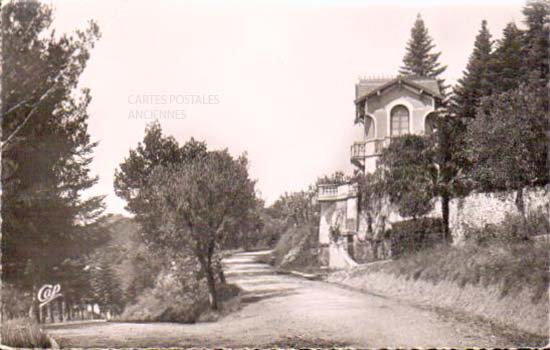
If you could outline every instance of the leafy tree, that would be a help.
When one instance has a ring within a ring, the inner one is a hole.
[[[247,218],[247,214],[255,204],[254,182],[249,179],[247,167],[249,163],[245,155],[234,160],[227,151],[212,151],[191,162],[165,167],[157,167],[149,179],[149,187],[157,206],[162,209],[163,227],[159,234],[154,237],[154,244],[159,249],[176,255],[186,249],[190,250],[199,263],[207,281],[211,308],[218,309],[215,272],[217,267],[215,254],[227,233],[235,232],[234,227]]]
[[[474,48],[463,76],[459,81],[454,90],[454,101],[452,110],[460,118],[475,118],[476,109],[482,97],[487,96],[492,92],[491,69],[492,40],[487,26],[487,22],[483,19],[479,33],[475,39]]]
[[[147,126],[143,141],[138,143],[135,149],[130,150],[129,155],[119,166],[115,171],[114,187],[116,194],[127,202],[127,210],[134,214],[136,219],[140,224],[145,235],[155,235],[162,220],[158,210],[151,199],[147,190],[149,176],[157,166],[167,166],[192,160],[206,153],[206,144],[192,139],[181,148],[178,143],[173,137],[163,135],[161,125],[157,121]]]
[[[525,41],[523,53],[525,58],[524,70],[529,84],[533,84],[539,87],[548,85],[550,58],[549,48],[550,32],[550,3],[546,0],[535,0],[533,1],[528,1],[523,10],[525,18],[525,23],[527,27],[525,34]]]
[[[77,85],[95,42],[100,37],[97,25],[91,22],[85,31],[76,31],[75,35],[54,35],[51,29],[52,17],[51,8],[36,1],[11,1],[2,8],[2,119],[2,233],[2,255],[3,279],[30,290],[58,275],[64,260],[84,255],[93,248],[88,231],[88,224],[96,220],[103,210],[102,197],[83,199],[81,193],[95,184],[98,179],[90,176],[91,155],[96,143],[91,141],[87,128],[87,107],[91,99],[88,89],[77,91]]]
[[[424,77],[437,78],[446,70],[446,66],[442,66],[438,60],[442,52],[433,52],[435,45],[419,13],[411,30],[411,37],[407,43],[406,53],[403,59],[403,65],[400,69],[400,74],[407,75],[415,75]],[[439,78],[440,86],[444,91],[443,80]]]
[[[437,194],[438,172],[434,159],[434,153],[426,138],[416,135],[405,135],[393,139],[389,146],[383,150],[379,160],[383,171],[383,185],[391,203],[397,206],[399,214],[404,217],[410,217],[414,219],[428,213],[432,208],[431,200]]]
[[[246,219],[242,220],[240,225],[235,227],[236,231],[225,235],[223,244],[222,245],[224,249],[244,248],[246,251],[254,248],[271,248],[275,242],[271,242],[281,234],[279,234],[272,232],[268,233],[264,231],[266,221],[269,220],[264,207],[264,201],[256,197],[255,203],[252,209],[248,211]]]
[[[315,187],[311,186],[306,190],[289,193],[285,193],[277,199],[269,209],[272,216],[281,219],[284,223],[285,229],[292,225],[301,226],[307,224],[318,224],[319,212],[318,204],[314,200],[317,193]]]
[[[535,88],[528,86],[521,86],[520,88],[496,95],[491,96],[483,100],[476,119],[469,127],[469,141],[471,145],[473,161],[472,177],[480,190],[487,191],[520,189],[525,186],[539,185],[548,183],[550,171],[548,163],[548,146],[547,142],[550,129],[548,118],[548,88]]]

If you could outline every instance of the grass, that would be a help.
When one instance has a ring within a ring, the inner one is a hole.
[[[503,297],[509,294],[514,295],[526,287],[532,291],[532,302],[537,303],[540,299],[548,296],[549,280],[549,259],[550,243],[536,243],[532,241],[524,241],[522,242],[495,242],[485,245],[479,245],[470,243],[460,247],[450,246],[441,246],[419,252],[413,255],[407,256],[387,264],[381,264],[370,267],[371,272],[377,270],[408,278],[426,280],[435,283],[442,281],[452,281],[463,287],[469,284],[475,285],[480,284],[484,286],[493,285],[499,285]]]
[[[47,334],[42,331],[36,322],[28,318],[17,318],[15,319],[6,320],[2,322],[1,331],[1,336],[2,344],[13,347],[20,348],[47,348],[51,347],[51,344]]]

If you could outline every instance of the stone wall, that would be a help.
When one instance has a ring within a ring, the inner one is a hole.
[[[397,208],[386,199],[377,212],[370,212],[370,223],[369,220],[369,213],[362,211],[358,214],[358,226],[357,235],[354,236],[353,249],[353,256],[356,261],[363,263],[391,258],[390,242],[384,238],[384,233],[391,228],[393,223],[411,219],[400,216]],[[441,208],[441,202],[439,198],[433,199],[433,208],[425,217],[438,218],[442,217]]]
[[[517,192],[475,193],[464,198],[460,198],[451,200],[449,211],[450,211],[449,224],[454,243],[459,243],[463,242],[465,233],[469,228],[483,228],[489,225],[497,225],[503,221],[507,214],[515,215],[519,215],[520,212],[516,203]],[[527,188],[523,190],[523,196],[524,206],[526,214],[535,210],[546,210],[550,215],[550,185],[545,187],[533,188]]]
[[[346,222],[357,220],[357,233],[353,235],[348,248],[351,257],[359,263],[363,263],[391,258],[390,244],[384,238],[384,232],[391,228],[391,224],[408,219],[402,217],[398,214],[397,209],[386,201],[376,213],[371,213],[369,222],[368,214],[364,211],[358,211],[357,198],[351,197],[334,201],[321,203],[321,214],[319,234],[320,252],[320,260],[323,265],[331,265],[330,254],[330,247],[332,243],[330,236],[330,227],[339,227],[342,233],[346,232]],[[471,228],[483,228],[489,225],[497,225],[503,221],[507,214],[520,214],[516,202],[517,192],[513,192],[487,193],[474,193],[464,198],[454,199],[450,202],[449,224],[454,244],[460,244],[463,240],[465,232]],[[543,188],[531,188],[523,190],[523,200],[526,213],[543,208],[550,214],[550,185]],[[433,209],[426,217],[441,218],[441,203],[439,199],[435,199]]]

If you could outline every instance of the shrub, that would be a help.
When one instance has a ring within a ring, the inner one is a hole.
[[[550,233],[550,221],[543,208],[527,213],[526,218],[519,214],[507,214],[502,222],[498,225],[487,225],[483,228],[468,228],[465,233],[465,241],[480,245],[486,245],[492,242],[503,242],[514,243],[514,242],[530,240],[535,236]]]
[[[185,282],[180,279],[172,272],[168,271],[163,271],[157,278],[154,287],[146,289],[139,296],[134,304],[126,307],[119,319],[126,321],[136,321],[140,322],[153,321],[159,321],[189,323],[194,323],[202,311],[208,307],[208,297],[206,285],[191,277]]]
[[[6,319],[11,319],[20,318],[28,316],[28,312],[30,308],[32,302],[32,298],[30,293],[22,290],[16,287],[9,283],[4,282],[1,289],[2,301],[2,316]]]
[[[13,347],[20,348],[48,348],[52,345],[48,337],[40,328],[36,322],[28,318],[16,318],[14,319],[3,320],[1,328],[1,334],[2,344]]]
[[[384,192],[388,195],[390,202],[396,206],[400,215],[404,217],[417,218],[427,214],[433,207],[432,199],[437,192],[438,172],[435,163],[435,154],[433,146],[428,138],[417,135],[405,135],[393,138],[389,146],[383,149],[379,161],[383,174],[382,178]]]
[[[289,228],[281,237],[273,252],[274,262],[276,266],[284,268],[301,268],[314,267],[319,265],[318,261],[317,250],[318,246],[317,229],[315,225],[303,225]]]
[[[516,89],[500,94],[495,94],[481,100],[476,117],[468,126],[469,144],[472,166],[470,175],[480,190],[485,191],[516,189],[526,186],[540,185],[548,183],[550,171],[548,160],[548,146],[547,141],[550,124],[548,117],[548,88],[535,88],[531,86],[521,86]]]
[[[441,219],[427,218],[403,221],[393,224],[391,229],[385,235],[390,239],[391,245],[392,257],[398,257],[417,252],[424,249],[430,248],[439,243],[444,243],[444,227]]]
[[[144,322],[167,322],[194,323],[198,321],[201,314],[209,310],[208,290],[205,281],[201,279],[197,279],[191,275],[183,278],[170,271],[164,271],[158,277],[153,288],[146,289],[137,299],[135,303],[127,307],[122,314],[117,320],[121,321]],[[217,283],[217,290],[218,299],[222,304],[231,299],[240,294],[240,288],[234,285],[222,283]]]

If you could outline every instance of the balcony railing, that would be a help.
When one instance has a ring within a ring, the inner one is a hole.
[[[350,184],[337,185],[335,184],[323,184],[318,186],[318,201],[326,201],[341,200],[357,196],[357,189],[356,185]]]
[[[384,147],[388,146],[390,142],[390,138],[386,138],[382,139],[376,139],[358,142],[355,142],[351,147],[351,156],[352,160],[361,160],[367,157],[379,155]]]

